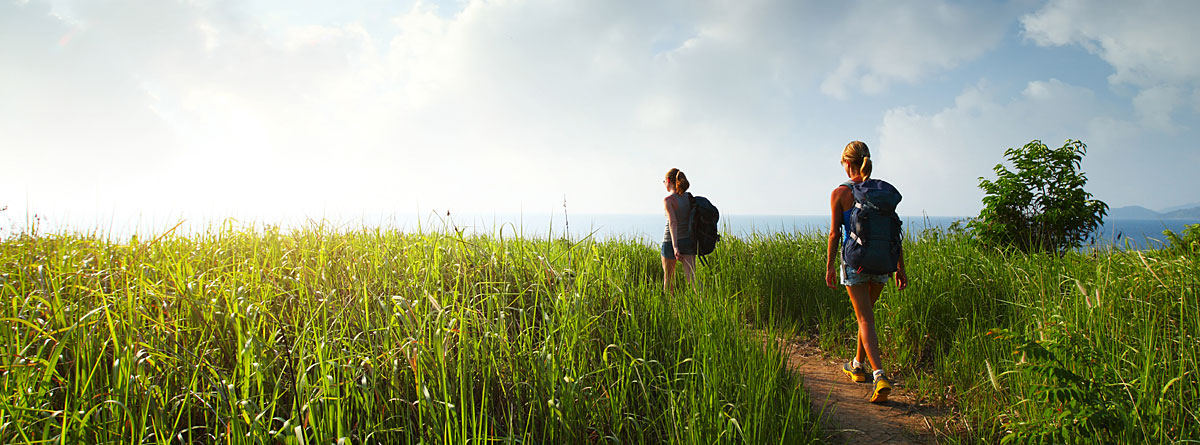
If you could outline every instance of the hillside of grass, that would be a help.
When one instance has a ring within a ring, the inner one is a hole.
[[[228,227],[203,234],[118,242],[82,235],[21,236],[0,242],[0,440],[5,443],[137,441],[151,443],[322,443],[513,442],[536,443],[806,443],[820,438],[807,398],[773,346],[764,346],[762,335],[816,336],[825,350],[850,358],[855,325],[845,289],[827,289],[823,281],[825,236],[817,233],[726,236],[699,275],[703,291],[665,295],[657,249],[633,241],[549,240],[464,236],[453,230],[415,235],[382,230],[333,231],[325,228],[237,230]],[[962,412],[963,430],[951,442],[1167,442],[1200,439],[1197,411],[1200,265],[1195,251],[1087,251],[1055,256],[983,248],[957,235],[928,230],[906,241],[910,288],[887,287],[876,311],[886,366],[930,402]]]
[[[815,440],[818,431],[799,381],[784,369],[782,357],[745,326],[735,299],[706,297],[684,291],[673,297],[663,295],[658,252],[635,243],[464,237],[454,231],[415,235],[371,229],[341,233],[317,227],[287,232],[276,229],[239,231],[228,228],[200,235],[118,243],[81,235],[20,236],[0,243],[0,443],[94,443],[118,441],[148,443],[516,443],[803,443]],[[735,295],[735,289],[712,286],[704,295]]]
[[[930,230],[905,241],[910,288],[898,292],[892,284],[886,288],[875,310],[885,367],[900,375],[928,401],[963,413],[960,441],[993,443],[1005,439],[1021,442],[1070,443],[1158,443],[1200,440],[1198,359],[1200,355],[1200,251],[1183,249],[1142,251],[1106,249],[1069,252],[1063,256],[984,248],[959,234]],[[827,289],[823,282],[825,235],[812,233],[762,236],[724,241],[711,272],[727,280],[725,287],[737,289],[743,316],[757,324],[790,325],[797,335],[819,335],[823,349],[851,358],[857,326],[844,289]]]

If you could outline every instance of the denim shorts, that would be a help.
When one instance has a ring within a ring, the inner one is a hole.
[[[893,274],[869,274],[856,272],[847,266],[843,265],[840,267],[841,273],[841,284],[848,286],[860,285],[870,283],[887,283]]]
[[[685,237],[680,239],[680,246],[679,251],[681,255],[696,255],[695,244],[689,237]],[[675,255],[673,245],[671,241],[667,240],[662,243],[661,252],[663,258],[674,259]]]

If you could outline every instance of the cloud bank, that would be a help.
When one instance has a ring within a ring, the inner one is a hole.
[[[0,150],[14,170],[0,179],[0,201],[75,220],[107,215],[310,216],[427,210],[544,212],[559,208],[564,197],[582,213],[656,213],[661,195],[659,177],[669,167],[680,167],[728,213],[819,214],[826,211],[828,190],[841,180],[836,154],[848,140],[865,139],[877,152],[881,170],[906,187],[908,213],[968,215],[979,207],[975,178],[988,172],[1004,148],[1038,137],[1050,142],[1082,137],[1093,148],[1096,187],[1118,189],[1097,176],[1119,164],[1127,143],[1151,140],[1160,145],[1139,147],[1151,154],[1191,134],[1197,104],[1195,55],[1166,40],[1189,36],[1187,2],[1152,13],[1098,12],[1071,2],[972,4],[932,0],[904,3],[865,1],[834,5],[762,0],[743,2],[473,1],[451,4],[412,2],[385,19],[371,15],[371,2],[348,3],[335,18],[310,5],[295,5],[303,14],[280,15],[263,2],[110,0],[95,1],[0,1]],[[1051,78],[1016,80],[1025,87],[1012,93],[989,79],[955,77],[960,67],[985,63],[1019,26],[1031,47],[1079,47],[1113,65],[1112,91],[1095,91]],[[951,105],[914,93],[933,86],[962,91]],[[1175,24],[1148,32],[1151,23],[1169,19]]]

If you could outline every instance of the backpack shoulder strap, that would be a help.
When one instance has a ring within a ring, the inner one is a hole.
[[[845,181],[838,186],[841,187],[846,187],[850,189],[853,198],[855,203],[853,207],[863,208],[862,201],[863,201],[862,192],[860,189],[861,185],[865,184],[865,182],[856,183],[851,181]]]

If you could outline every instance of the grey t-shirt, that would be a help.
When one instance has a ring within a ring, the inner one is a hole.
[[[687,195],[673,194],[672,196],[675,200],[676,198],[674,216],[676,224],[675,226],[676,236],[681,239],[690,236],[689,228],[690,212],[690,200]],[[668,217],[665,227],[664,234],[664,242],[671,242],[670,223],[670,218]],[[664,210],[664,215],[666,214],[666,210]]]

